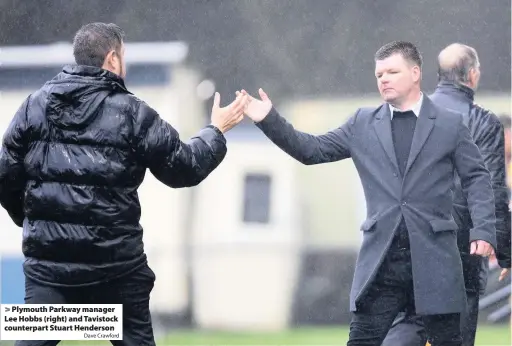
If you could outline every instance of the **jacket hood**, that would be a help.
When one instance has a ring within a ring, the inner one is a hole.
[[[87,66],[66,66],[57,76],[47,83],[48,96],[46,108],[47,118],[56,126],[62,128],[79,129],[88,126],[96,117],[105,98],[114,93],[119,92],[124,92],[128,93],[122,79],[116,75],[108,71],[99,68]]]

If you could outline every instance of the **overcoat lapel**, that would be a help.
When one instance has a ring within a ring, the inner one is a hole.
[[[377,136],[382,146],[388,157],[394,166],[397,172],[399,172],[398,164],[395,151],[392,137],[391,124],[391,113],[389,108],[387,104],[384,104],[379,111],[376,116],[376,120],[373,125]]]
[[[432,103],[428,97],[424,97],[419,116],[417,120],[409,154],[408,160],[404,174],[404,178],[406,176],[428,138],[434,126],[436,116],[436,112],[434,107]]]

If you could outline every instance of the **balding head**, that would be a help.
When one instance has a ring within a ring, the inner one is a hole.
[[[462,84],[466,85],[476,90],[480,74],[480,66],[478,56],[476,50],[469,46],[458,43],[455,43],[448,46],[439,53],[438,60],[438,76],[440,81],[445,81]]]

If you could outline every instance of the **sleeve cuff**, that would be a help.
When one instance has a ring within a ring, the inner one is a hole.
[[[213,154],[219,162],[223,159],[225,155],[227,150],[226,143],[226,139],[224,135],[218,128],[213,125],[209,125],[202,129],[198,137],[200,137],[211,149]]]
[[[219,135],[223,137],[224,137],[224,134],[215,126],[211,124],[209,125],[207,125],[206,128],[209,128],[213,130]]]
[[[484,231],[480,229],[474,229],[470,231],[470,242],[481,240],[486,242],[490,244],[496,252],[497,247],[497,243],[496,238],[491,232]]]

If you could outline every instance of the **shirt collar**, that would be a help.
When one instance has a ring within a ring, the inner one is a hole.
[[[423,100],[423,93],[420,93],[420,97],[417,103],[415,104],[409,109],[404,110],[400,110],[389,104],[389,108],[391,113],[391,119],[393,119],[393,112],[395,111],[404,112],[410,110],[418,117],[419,116]]]

